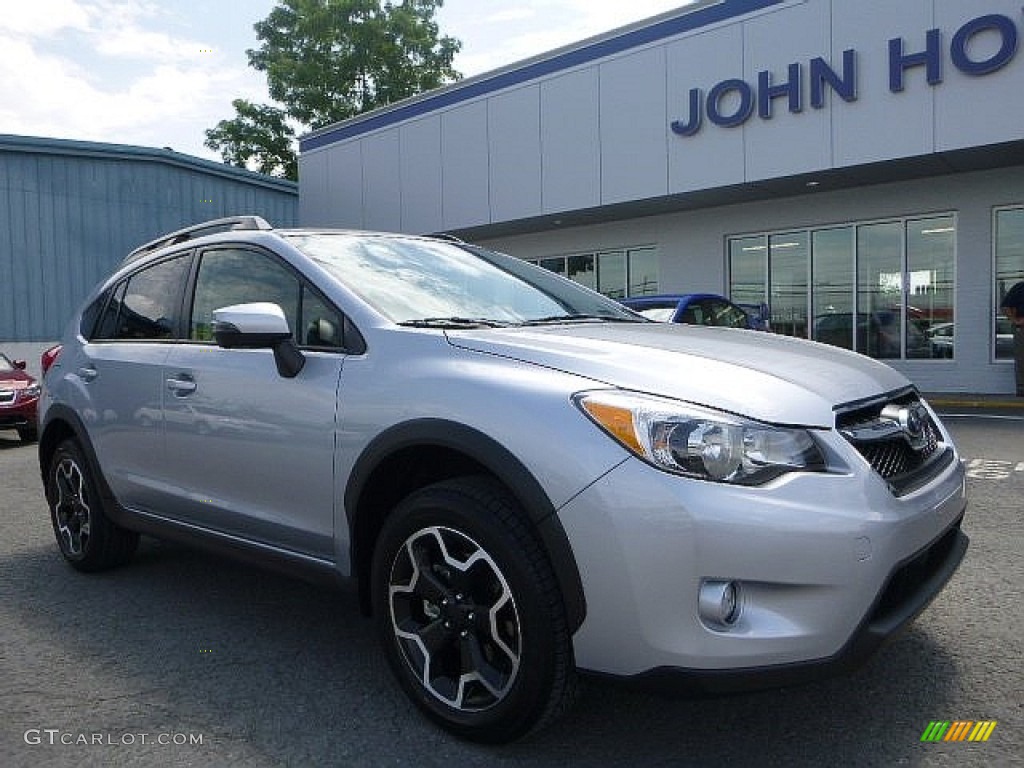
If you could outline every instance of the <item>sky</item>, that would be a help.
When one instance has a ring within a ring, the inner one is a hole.
[[[245,50],[259,46],[252,25],[269,14],[276,0],[0,0],[0,134],[39,136],[169,148],[212,160],[220,157],[203,146],[204,130],[233,115],[232,100],[243,97],[262,104],[269,100],[264,74],[249,68]],[[447,0],[437,17],[442,32],[464,43],[454,65],[464,76],[473,76],[687,4],[686,0]]]

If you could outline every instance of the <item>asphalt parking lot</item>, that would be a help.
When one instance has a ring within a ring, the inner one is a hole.
[[[706,700],[661,698],[595,680],[584,680],[578,705],[552,728],[524,742],[498,749],[460,743],[423,721],[393,682],[351,589],[331,590],[219,560],[182,547],[145,539],[131,566],[99,575],[79,575],[64,564],[54,545],[36,464],[35,447],[0,434],[0,766],[341,766],[696,765],[763,766],[1024,765],[1024,552],[1024,420],[973,416],[947,419],[968,462],[970,505],[964,527],[972,542],[966,561],[947,589],[914,625],[852,676],[785,690]],[[997,720],[988,742],[921,743],[922,732],[935,720]]]

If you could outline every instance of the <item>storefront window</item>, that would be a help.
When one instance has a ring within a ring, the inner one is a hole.
[[[1012,327],[1008,319],[1004,316],[999,308],[1003,298],[1013,286],[1024,279],[1024,206],[997,210],[995,216],[995,309],[993,350],[996,359],[1013,359]]]
[[[858,271],[855,349],[872,357],[882,359],[899,358],[901,354],[902,316],[901,310],[903,281],[902,258],[903,224],[898,222],[858,226],[857,237]]]
[[[778,333],[806,338],[808,334],[807,321],[809,259],[808,254],[808,237],[806,232],[775,234],[769,237],[769,258],[771,329]]]
[[[853,350],[853,283],[854,255],[852,226],[813,231],[812,236],[812,286],[813,338],[818,341]]]
[[[729,240],[730,294],[736,303],[758,303],[765,295],[770,303],[772,331],[812,339],[883,359],[909,359],[953,356],[956,221],[948,215],[741,237]],[[1008,238],[1017,243],[1019,271],[1024,272],[1024,220]],[[1014,209],[1024,219],[1024,209]]]
[[[907,358],[933,357],[952,357],[954,353],[954,274],[955,228],[952,216],[907,221],[907,267],[908,289],[906,335],[905,344]]]
[[[650,295],[658,293],[659,287],[659,268],[657,251],[653,248],[638,248],[629,250],[628,255],[629,285],[629,296],[635,296]]]
[[[598,254],[597,288],[599,292],[611,298],[619,299],[626,297],[627,282],[626,257],[625,253],[621,251],[613,251]]]
[[[538,262],[540,266],[557,274],[564,276],[566,275],[566,261],[565,257],[554,257],[550,258],[542,259]]]
[[[653,246],[624,250],[615,250],[589,254],[543,258],[532,262],[546,269],[569,278],[614,299],[659,293],[659,269],[657,251]]]
[[[767,238],[763,236],[732,239],[729,245],[730,292],[733,303],[760,306],[767,303],[766,281],[767,271]]]

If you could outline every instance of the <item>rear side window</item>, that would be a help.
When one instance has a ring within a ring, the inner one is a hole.
[[[182,293],[190,262],[188,254],[160,262],[137,272],[115,286],[108,303],[99,320],[94,339],[142,340],[164,340],[175,339]]]
[[[714,318],[714,325],[735,328],[748,328],[747,316],[743,311],[731,304],[720,301],[713,301],[710,308]]]

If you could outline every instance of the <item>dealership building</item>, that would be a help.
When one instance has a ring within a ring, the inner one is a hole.
[[[537,263],[614,297],[671,292],[715,292],[764,309],[775,332],[825,341],[885,360],[927,391],[1006,393],[1014,391],[1009,329],[997,310],[1002,295],[1024,276],[1024,13],[1019,0],[722,0],[697,3],[331,126],[301,138],[299,223],[409,232],[448,232]]]

